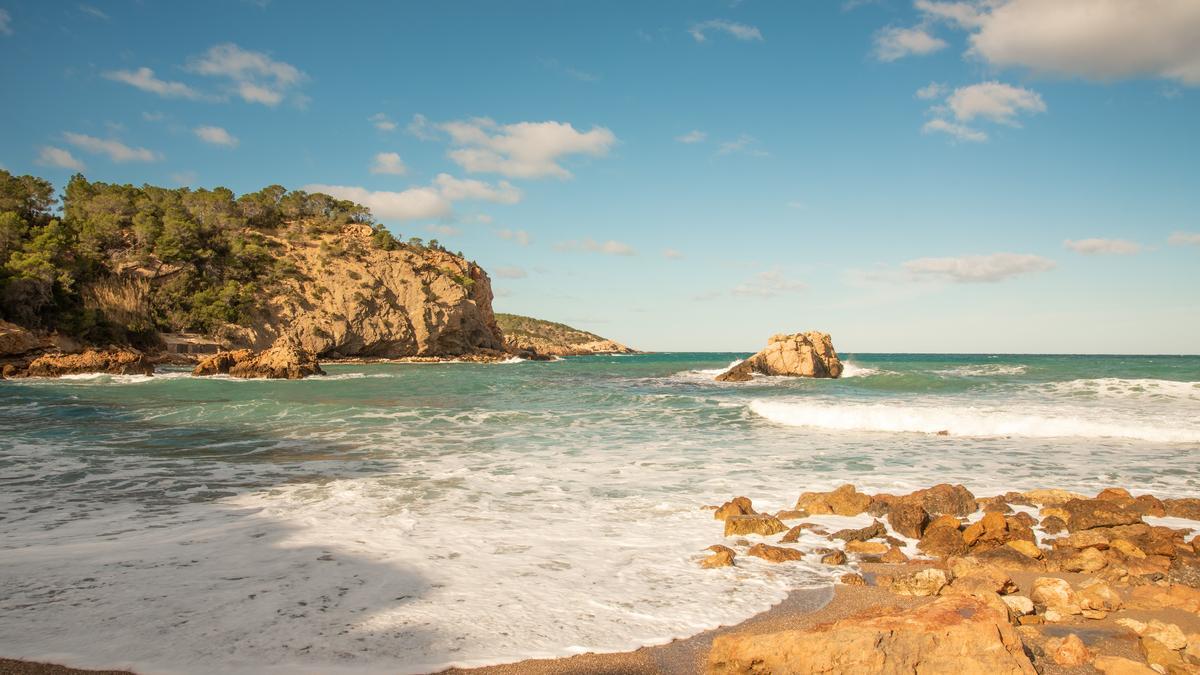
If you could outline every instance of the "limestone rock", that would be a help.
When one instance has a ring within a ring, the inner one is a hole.
[[[1062,615],[1077,615],[1081,613],[1080,600],[1066,580],[1050,577],[1039,577],[1033,581],[1031,597],[1034,603],[1045,607],[1048,614],[1052,609]]]
[[[1145,609],[1157,609],[1167,607],[1179,609],[1200,615],[1200,590],[1181,585],[1171,585],[1166,587],[1156,586],[1140,586],[1133,589],[1130,593],[1130,606]]]
[[[1195,672],[1195,670],[1186,666],[1181,654],[1158,640],[1144,635],[1140,641],[1140,648],[1151,667],[1171,675]]]
[[[1068,516],[1066,520],[1069,532],[1074,532],[1101,527],[1109,527],[1121,525],[1128,525],[1142,522],[1141,516],[1137,512],[1126,509],[1107,500],[1091,499],[1075,499],[1064,503],[1061,507],[1067,512]]]
[[[895,531],[903,536],[915,539],[920,539],[929,520],[929,515],[922,504],[916,501],[904,501],[892,505],[889,509],[887,515],[888,522]]]
[[[1056,516],[1048,516],[1041,521],[1041,526],[1044,531],[1049,534],[1056,534],[1066,530],[1066,522],[1062,519]]]
[[[783,523],[773,516],[765,514],[757,514],[755,515],[733,515],[725,518],[724,536],[754,534],[768,536],[783,532],[788,529]]]
[[[1021,495],[1030,503],[1039,506],[1053,506],[1065,503],[1074,499],[1087,499],[1086,495],[1059,489],[1039,489],[1025,492]]]
[[[708,569],[729,566],[733,566],[736,555],[733,549],[722,545],[714,545],[709,547],[713,554],[700,561],[701,567]]]
[[[1081,608],[1085,610],[1093,610],[1105,612],[1117,611],[1123,607],[1123,603],[1118,593],[1102,580],[1093,578],[1086,581],[1081,584],[1077,595]]]
[[[758,543],[749,548],[746,553],[748,555],[758,557],[773,563],[780,563],[790,561],[798,561],[803,560],[803,552],[792,548],[781,547]]]
[[[233,377],[248,379],[300,379],[313,375],[322,375],[326,374],[312,354],[287,341],[282,341],[266,350],[256,353],[251,350],[239,350],[231,352],[221,352],[202,360],[193,371],[193,375],[200,376],[227,374]]]
[[[721,635],[714,640],[707,664],[709,674],[743,673],[933,673],[952,672],[961,675],[1000,675],[1033,674],[1035,670],[1023,651],[1020,638],[1008,622],[1006,609],[1000,601],[968,596],[940,597],[927,604],[910,610],[885,608],[807,630],[793,630],[759,635],[735,634]]]
[[[105,350],[89,349],[79,354],[48,354],[40,356],[29,363],[23,372],[14,373],[16,376],[37,377],[58,377],[66,375],[97,373],[128,375],[153,375],[154,367],[150,360],[142,352],[132,349],[113,349]]]
[[[850,586],[866,586],[866,581],[860,574],[854,573],[847,573],[840,576],[839,580],[842,584]]]
[[[1030,558],[1039,559],[1045,556],[1043,551],[1034,544],[1024,540],[1014,540],[1006,543],[1006,546]]]
[[[946,572],[939,569],[929,568],[919,571],[894,577],[891,587],[892,592],[900,595],[919,596],[933,596],[938,594],[949,582]]]
[[[1032,600],[1026,596],[1014,595],[1006,595],[1001,598],[1011,612],[1020,616],[1032,614],[1035,608]]]
[[[917,545],[918,549],[929,555],[943,557],[961,555],[967,552],[968,548],[962,534],[956,527],[943,526],[935,524],[928,528]]]
[[[1055,663],[1059,665],[1073,667],[1086,665],[1093,660],[1093,655],[1078,636],[1072,633],[1063,638],[1052,638],[1046,642],[1045,651]]]
[[[845,529],[834,532],[830,537],[849,542],[859,541],[860,542],[879,537],[885,536],[887,533],[886,528],[877,520],[867,527],[856,529]]]
[[[870,496],[858,492],[854,485],[846,484],[830,492],[805,492],[800,495],[795,506],[796,510],[805,510],[809,513],[815,515],[832,514],[846,516],[853,516],[864,512],[867,508],[871,501]]]
[[[1143,664],[1126,658],[1108,655],[1096,657],[1092,666],[1105,675],[1159,675],[1158,672]]]
[[[845,549],[846,553],[853,553],[863,555],[881,556],[888,552],[891,548],[888,544],[881,542],[857,540],[852,540],[847,543]]]
[[[837,378],[842,374],[843,368],[828,334],[813,331],[804,333],[774,335],[769,339],[767,347],[716,377],[716,381],[746,381],[752,379],[752,373],[774,376],[790,376],[828,378]]]
[[[757,513],[753,508],[751,500],[743,496],[739,496],[721,505],[714,513],[714,518],[722,521],[732,515],[756,515]]]
[[[1200,520],[1200,498],[1182,498],[1178,499],[1166,499],[1162,501],[1167,516],[1183,518],[1194,520]]]
[[[822,556],[821,561],[823,564],[836,566],[846,564],[848,559],[844,552],[840,551],[834,551]]]
[[[899,548],[893,545],[889,550],[882,555],[880,561],[884,563],[893,564],[901,564],[909,561],[909,557]]]

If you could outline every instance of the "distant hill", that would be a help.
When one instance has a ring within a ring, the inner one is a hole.
[[[625,345],[603,337],[559,323],[506,313],[495,313],[496,321],[504,337],[506,347],[513,351],[532,350],[544,355],[564,356],[602,354],[629,354],[638,352]]]

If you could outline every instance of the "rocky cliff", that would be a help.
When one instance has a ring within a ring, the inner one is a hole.
[[[767,347],[716,377],[716,381],[750,381],[755,373],[772,376],[791,376],[825,378],[837,378],[842,374],[843,366],[833,346],[831,338],[828,334],[815,331],[805,333],[779,334],[770,337]]]
[[[638,353],[634,349],[609,339],[562,324],[518,315],[501,313],[495,315],[496,321],[503,334],[506,348],[515,353],[530,351],[549,356],[566,356],[600,354],[627,354]]]
[[[440,249],[403,246],[390,251],[373,247],[371,227],[351,224],[338,233],[296,243],[281,239],[274,241],[276,259],[295,271],[271,287],[260,305],[241,326],[227,325],[218,332],[230,345],[266,349],[282,337],[323,358],[360,357],[456,356],[505,349],[492,309],[492,292],[489,276],[479,265]]]

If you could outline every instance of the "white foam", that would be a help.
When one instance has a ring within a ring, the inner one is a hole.
[[[1167,380],[1144,378],[1097,378],[1095,379],[1079,379],[1061,382],[1047,383],[1036,387],[1046,393],[1053,395],[1078,396],[1113,399],[1178,399],[1194,401],[1200,401],[1200,382]]]
[[[947,406],[920,406],[898,403],[830,402],[783,400],[752,400],[749,407],[753,412],[774,422],[787,425],[851,431],[903,432],[934,434],[944,431],[953,436],[1054,438],[1058,437],[1119,438],[1172,443],[1200,442],[1200,429],[1193,427],[1173,427],[1140,422],[1121,423],[1078,417],[1012,413],[999,409]]]
[[[947,369],[941,369],[933,371],[938,374],[961,377],[985,377],[1019,375],[1027,372],[1028,366],[1021,364],[978,364],[961,366]]]
[[[843,367],[842,378],[866,377],[878,374],[882,371],[876,368],[866,367],[860,366],[851,362],[844,362]]]

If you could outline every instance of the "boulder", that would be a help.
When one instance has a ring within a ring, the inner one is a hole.
[[[1143,637],[1140,641],[1140,648],[1148,663],[1156,670],[1172,675],[1179,674],[1181,675],[1195,673],[1196,669],[1190,668],[1186,665],[1180,653],[1157,640],[1149,637]]]
[[[755,373],[772,376],[790,376],[824,378],[837,378],[842,374],[843,368],[828,334],[813,331],[804,333],[774,335],[769,339],[767,347],[716,377],[716,381],[749,381]]]
[[[891,550],[890,546],[883,542],[857,540],[853,540],[846,543],[845,550],[848,553],[853,553],[861,555],[882,556]]]
[[[733,549],[722,545],[714,545],[707,548],[714,553],[701,561],[700,562],[701,567],[708,569],[729,566],[733,566],[736,555]]]
[[[1041,520],[1041,527],[1043,531],[1049,534],[1056,534],[1066,530],[1066,522],[1062,519],[1056,516],[1049,516]]]
[[[823,564],[836,566],[846,564],[848,559],[845,553],[841,551],[833,551],[822,556],[821,561]]]
[[[1010,675],[1035,673],[1033,667],[1023,650],[1020,638],[1008,621],[1007,609],[999,600],[967,596],[947,596],[913,609],[879,608],[858,616],[804,630],[792,630],[763,634],[726,634],[714,639],[707,664],[709,674],[739,673],[932,673],[951,672],[963,675]]]
[[[113,349],[103,350],[90,349],[77,354],[46,354],[35,359],[18,375],[29,377],[58,377],[66,375],[97,373],[127,375],[152,375],[154,371],[153,363],[140,351],[133,349]]]
[[[879,537],[884,537],[887,533],[886,528],[877,520],[870,525],[864,528],[839,530],[830,535],[833,539],[838,539],[849,542],[856,541],[860,542]]]
[[[1094,548],[1086,548],[1057,561],[1058,565],[1063,571],[1083,573],[1095,573],[1107,566],[1107,560],[1099,550]]]
[[[930,516],[949,515],[960,517],[965,517],[978,510],[978,506],[974,495],[962,485],[939,484],[932,487],[917,491],[897,499],[899,503],[910,502],[919,503]]]
[[[961,576],[956,576],[947,590],[951,592],[970,594],[992,594],[1003,595],[1017,591],[1017,587],[1009,575],[998,569],[987,567],[981,567]]]
[[[1069,634],[1063,638],[1050,638],[1045,645],[1045,652],[1057,665],[1075,667],[1087,665],[1093,660],[1093,655],[1076,634]]]
[[[1108,612],[1117,611],[1123,607],[1123,603],[1118,593],[1102,580],[1093,578],[1083,582],[1080,586],[1077,596],[1081,609]]]
[[[890,589],[898,595],[919,596],[936,596],[949,582],[948,576],[944,570],[933,568],[928,568],[919,571],[894,577]]]
[[[193,369],[193,376],[208,376],[222,374],[245,379],[300,379],[313,375],[325,375],[313,354],[287,341],[280,341],[269,349],[257,353],[247,349],[228,352],[220,352],[204,359]]]
[[[962,555],[967,552],[968,547],[960,531],[955,527],[931,525],[917,544],[917,548],[928,555],[942,557]]]
[[[915,539],[920,539],[929,521],[929,515],[921,503],[913,501],[897,502],[888,508],[887,519],[893,530],[903,536]]]
[[[1014,540],[1006,543],[1006,546],[1029,558],[1038,559],[1044,557],[1043,551],[1034,544],[1024,540]]]
[[[829,514],[847,516],[853,516],[865,512],[871,501],[871,497],[858,491],[853,485],[846,484],[830,492],[805,492],[800,495],[795,506],[795,510],[804,510],[813,515],[825,515]]]
[[[1141,515],[1134,511],[1126,509],[1108,500],[1090,499],[1074,499],[1062,504],[1061,508],[1068,514],[1067,523],[1068,531],[1074,532],[1102,527],[1110,527],[1122,525],[1128,525],[1142,522]]]
[[[1007,545],[972,555],[981,563],[982,563],[1006,570],[1041,571],[1046,569],[1046,565],[1042,560],[1030,557]]]
[[[1004,595],[1001,599],[1013,614],[1020,616],[1033,614],[1035,608],[1032,600],[1026,596],[1014,595]]]
[[[758,557],[773,563],[780,563],[790,561],[798,561],[803,560],[803,553],[799,550],[790,548],[767,545],[768,544],[759,543],[752,546],[747,550],[746,554],[752,556]]]
[[[866,586],[866,581],[860,574],[854,573],[847,573],[840,576],[839,580],[842,584],[850,586]]]
[[[881,563],[894,564],[901,564],[909,561],[909,557],[898,547],[892,546],[889,550],[882,555],[880,559]]]
[[[41,340],[32,332],[16,324],[0,320],[0,357],[19,356],[42,346]]]
[[[1053,506],[1061,504],[1074,499],[1087,499],[1086,495],[1059,489],[1039,489],[1029,491],[1022,493],[1022,497],[1029,503],[1038,506]]]
[[[714,513],[715,520],[723,520],[732,515],[754,515],[758,513],[753,509],[751,500],[743,496],[739,496],[721,505]]]
[[[756,514],[754,515],[732,515],[725,519],[724,536],[755,534],[763,536],[768,536],[789,530],[783,523],[773,516],[766,514]]]
[[[1182,498],[1178,499],[1168,499],[1162,500],[1166,516],[1176,517],[1200,521],[1200,498]]]
[[[1081,614],[1082,609],[1077,595],[1066,580],[1050,577],[1040,577],[1033,580],[1031,598],[1035,604],[1045,607],[1047,616],[1052,610],[1063,616]]]
[[[1107,655],[1097,657],[1092,665],[1097,670],[1105,675],[1159,675],[1158,672],[1143,664],[1123,657]]]
[[[1195,554],[1179,556],[1172,560],[1167,575],[1167,580],[1174,584],[1180,584],[1194,588],[1200,588],[1200,559]]]

